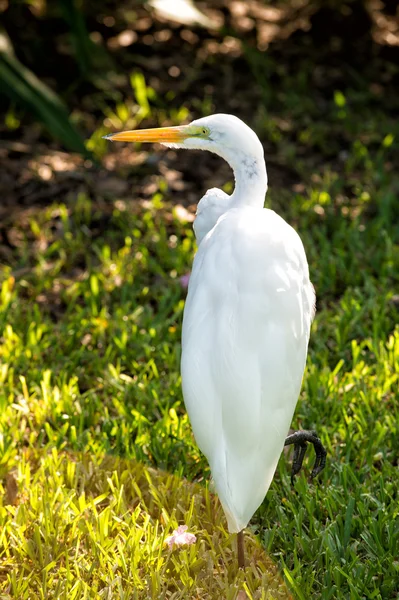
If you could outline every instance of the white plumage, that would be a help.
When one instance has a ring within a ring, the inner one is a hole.
[[[264,498],[272,480],[288,431],[300,390],[306,359],[310,325],[313,313],[314,297],[302,243],[294,230],[271,210],[244,207],[227,210],[199,246],[194,262],[184,314],[183,327],[182,377],[184,398],[197,443],[209,461],[216,488],[226,514],[230,531],[237,532],[244,528]]]
[[[184,313],[181,367],[184,399],[197,443],[209,461],[216,488],[224,509],[230,532],[241,532],[264,499],[273,477],[291,421],[300,390],[306,359],[311,321],[314,313],[315,298],[302,242],[296,232],[276,213],[263,207],[266,184],[261,168],[257,171],[250,166],[264,164],[262,147],[259,142],[248,150],[244,149],[237,134],[235,155],[227,157],[245,194],[234,192],[231,198],[219,190],[209,191],[200,202],[194,227],[199,247],[194,261]],[[231,135],[233,146],[235,134],[246,133],[247,127],[240,122],[239,128],[228,128],[238,120],[228,117],[225,136]],[[224,127],[225,116],[216,115],[210,119],[221,119]],[[206,118],[195,123],[209,123]],[[265,184],[262,194],[260,178]],[[218,153],[224,156],[223,147]]]
[[[262,145],[254,132],[235,116],[218,114],[197,120],[186,126],[113,134],[110,139],[125,141],[157,141],[173,147],[209,150],[225,158],[234,170],[235,189],[231,197],[217,189],[209,190],[199,203],[194,228],[199,247],[194,261],[184,313],[181,368],[184,399],[198,445],[209,461],[216,488],[224,509],[230,532],[240,532],[247,524],[267,493],[283,448],[300,390],[306,359],[311,322],[314,314],[315,296],[310,280],[305,252],[298,234],[275,212],[263,208],[268,183]]]

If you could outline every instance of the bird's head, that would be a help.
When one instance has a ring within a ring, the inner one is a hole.
[[[157,142],[169,147],[185,149],[195,149],[208,150],[222,156],[238,151],[246,155],[253,156],[263,155],[263,148],[256,134],[243,122],[235,116],[227,114],[216,114],[195,120],[189,124],[181,126],[128,131],[106,135],[106,139],[113,141],[138,142]]]

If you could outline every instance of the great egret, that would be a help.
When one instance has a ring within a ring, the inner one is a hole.
[[[218,189],[208,190],[198,205],[194,227],[198,246],[189,283],[183,321],[181,372],[184,399],[197,443],[209,462],[216,489],[226,515],[229,531],[238,533],[238,566],[244,566],[243,530],[266,495],[284,445],[295,444],[292,477],[301,469],[307,441],[314,444],[316,455],[313,477],[324,468],[326,452],[315,432],[299,431],[286,438],[300,391],[306,359],[311,324],[315,310],[315,297],[303,244],[295,230],[273,211],[264,208],[267,179],[263,148],[256,134],[234,115],[214,114],[184,126],[122,132],[106,136],[110,141],[159,142],[169,147],[208,150],[223,157],[234,170],[235,188],[231,196]]]

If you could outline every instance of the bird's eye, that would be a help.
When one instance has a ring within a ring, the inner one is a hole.
[[[202,132],[205,136],[207,134],[207,130],[208,129],[204,128],[203,127]]]

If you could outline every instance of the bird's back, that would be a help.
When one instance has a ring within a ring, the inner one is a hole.
[[[239,531],[244,528],[262,501],[271,483],[299,395],[306,358],[310,326],[314,311],[314,292],[310,281],[305,253],[299,235],[282,219],[271,210],[244,207],[231,209],[221,216],[215,226],[202,241],[194,261],[183,322],[182,377],[184,398],[197,443],[209,461],[216,488],[227,516],[230,531]]]

